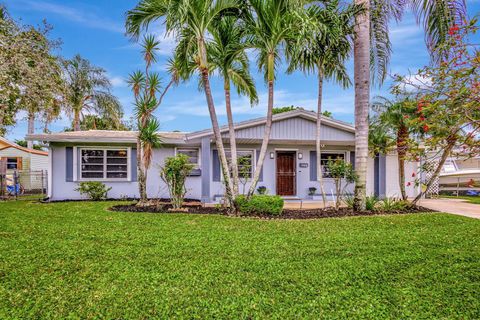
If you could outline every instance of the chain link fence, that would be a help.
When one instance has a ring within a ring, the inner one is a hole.
[[[23,200],[21,199],[29,200],[42,199],[46,197],[48,185],[47,184],[47,171],[45,170],[32,171],[28,170],[13,170],[0,173],[0,200]]]

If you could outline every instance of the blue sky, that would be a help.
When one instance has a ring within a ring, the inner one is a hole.
[[[125,81],[129,73],[142,67],[142,63],[139,47],[124,36],[124,20],[125,12],[134,7],[137,1],[133,0],[86,0],[82,1],[76,0],[0,0],[6,5],[11,15],[27,24],[38,25],[44,18],[53,26],[52,37],[61,39],[64,43],[58,53],[67,59],[78,53],[96,65],[106,69],[113,85],[113,92],[120,99],[127,118],[132,114],[132,95]],[[210,127],[210,121],[203,92],[198,91],[196,79],[181,84],[169,92],[156,114],[161,124],[161,131],[179,130],[184,131],[193,131]],[[412,15],[407,13],[400,24],[391,23],[391,37],[393,45],[393,53],[390,66],[390,74],[413,72],[428,63],[428,54],[426,50],[422,28],[417,25]],[[316,109],[317,84],[314,76],[306,76],[301,73],[289,75],[282,73],[283,67],[278,75],[275,94],[275,106],[295,105],[310,109]],[[327,83],[324,89],[324,109],[331,111],[335,118],[353,123],[354,95],[353,88],[344,90],[332,83]],[[267,97],[262,75],[252,68],[260,98],[259,104],[251,107],[246,98],[234,96],[232,103],[235,120],[239,121],[255,117],[264,116]],[[167,82],[168,74],[164,72],[165,63],[174,48],[174,39],[164,38],[162,26],[158,26],[149,31],[158,35],[161,42],[160,58],[156,68]],[[213,90],[220,123],[226,123],[222,85],[218,79],[213,79]],[[20,113],[17,125],[9,130],[7,137],[13,139],[22,139],[26,133],[26,121]],[[67,116],[63,116],[49,127],[53,131],[60,131],[71,123]],[[469,16],[480,13],[480,0],[467,0]],[[390,81],[386,81],[383,87],[372,89],[372,97],[379,94],[387,94]],[[353,77],[352,60],[348,64],[350,76]],[[42,129],[41,124],[36,124],[37,133]]]

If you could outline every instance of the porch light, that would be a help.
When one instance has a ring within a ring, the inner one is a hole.
[[[270,152],[270,159],[274,159],[274,152]]]
[[[303,153],[299,152],[301,153],[298,153],[298,159],[301,160],[303,159]]]

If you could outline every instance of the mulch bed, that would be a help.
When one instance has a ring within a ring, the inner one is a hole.
[[[278,216],[260,214],[244,216],[242,217],[253,217],[265,219],[315,219],[335,217],[367,216],[382,215],[404,214],[415,213],[434,212],[434,210],[418,206],[415,206],[404,210],[390,211],[368,211],[356,212],[348,208],[340,208],[338,211],[333,208],[319,209],[287,209],[283,210],[282,214]],[[171,211],[172,206],[165,201],[158,201],[150,205],[138,207],[134,204],[124,205],[117,205],[110,208],[111,211],[128,212],[138,212],[164,214],[175,213],[187,213],[185,212],[177,212]],[[204,207],[198,202],[192,201],[185,203],[184,207],[188,210],[188,214],[209,214],[226,215],[227,213],[224,208],[212,207]]]

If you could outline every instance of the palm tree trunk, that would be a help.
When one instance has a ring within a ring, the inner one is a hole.
[[[321,194],[322,194],[323,206],[325,207],[327,206],[325,189],[324,188],[323,176],[323,172],[321,164],[321,131],[322,109],[323,82],[323,73],[320,67],[319,69],[318,80],[318,97],[317,104],[318,110],[317,108],[316,131],[316,153],[317,181],[319,182]]]
[[[368,0],[355,0],[355,3],[363,6],[365,12],[356,17],[355,35],[354,44],[354,71],[355,95],[355,166],[358,177],[355,187],[354,209],[360,211],[365,209],[367,171],[368,153],[368,132],[369,130],[368,121],[370,82],[370,13],[369,9],[370,5]]]
[[[35,129],[34,126],[35,116],[33,112],[29,112],[28,115],[28,134],[30,135],[34,134]],[[33,141],[29,141],[31,140],[27,141],[27,148],[32,149],[33,149]]]
[[[225,188],[226,198],[231,208],[234,209],[233,189],[231,181],[230,173],[224,147],[218,122],[210,85],[209,79],[208,68],[201,68],[201,75],[208,107],[209,112],[212,124],[212,128],[214,133],[215,141],[223,172],[224,179],[225,183]]]
[[[264,134],[261,147],[259,157],[256,164],[254,174],[251,185],[248,192],[248,197],[250,197],[254,194],[260,175],[264,162],[266,155],[271,133],[273,113],[274,93],[274,55],[269,53],[268,60],[268,100],[266,122],[265,127]]]
[[[446,147],[443,152],[440,160],[434,173],[430,179],[427,183],[425,190],[426,191],[421,191],[415,198],[412,202],[414,206],[423,196],[430,188],[435,180],[437,179],[441,171],[446,160],[449,156],[457,140],[453,138],[448,140],[449,141]]]
[[[146,183],[146,177],[145,173],[143,169],[142,145],[141,141],[138,137],[137,140],[137,148],[136,152],[137,158],[137,168],[138,178],[139,194],[140,200],[139,204],[142,205],[147,202]]]
[[[225,78],[224,81],[225,100],[227,117],[229,130],[230,147],[231,159],[231,163],[233,179],[233,194],[234,196],[238,195],[239,189],[239,181],[238,162],[237,155],[236,140],[234,126],[233,117],[231,107],[230,84],[229,79]]]
[[[403,200],[407,200],[407,196],[405,188],[405,168],[406,148],[407,138],[408,132],[406,127],[402,126],[398,129],[397,138],[397,154],[398,164],[399,184],[401,195]]]
[[[80,112],[78,110],[74,110],[74,121],[73,125],[74,127],[74,131],[79,131],[81,130],[80,125]]]

